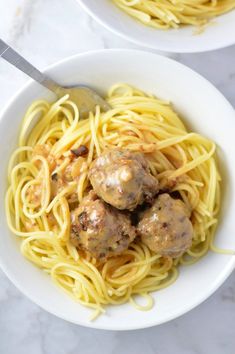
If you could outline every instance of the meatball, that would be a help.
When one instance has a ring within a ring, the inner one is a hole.
[[[190,213],[185,204],[185,203],[178,199],[177,200],[173,199],[170,195],[165,193],[158,196],[158,197],[152,207],[142,213],[137,229],[137,233],[141,236],[142,242],[148,246],[151,250],[164,256],[177,257],[181,256],[187,249],[189,249],[192,243],[193,233],[193,227],[189,217],[190,217]]]
[[[92,163],[89,173],[90,182],[98,196],[111,205],[121,210],[127,209],[132,210],[145,201],[150,202],[158,191],[158,180],[150,174],[148,163],[143,153],[136,153],[129,150],[114,149],[112,150],[107,150]]]
[[[77,247],[86,251],[97,259],[104,261],[107,257],[118,255],[128,248],[129,244],[133,241],[136,235],[136,230],[134,226],[132,226],[129,214],[121,212],[101,200],[92,190],[82,202],[78,208],[71,212],[71,235],[70,233],[71,242]]]

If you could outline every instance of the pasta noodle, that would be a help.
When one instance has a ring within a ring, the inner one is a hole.
[[[147,25],[160,29],[178,28],[182,25],[204,26],[210,19],[227,12],[235,8],[235,0],[113,0],[120,8],[130,15]]]
[[[168,286],[177,279],[179,264],[192,264],[205,254],[212,246],[220,204],[220,179],[215,160],[215,144],[201,135],[187,131],[183,123],[169,103],[124,84],[117,84],[110,88],[107,99],[112,109],[105,113],[101,113],[99,107],[85,120],[79,120],[79,113],[76,105],[66,95],[53,103],[42,100],[33,102],[24,116],[19,137],[19,147],[14,151],[10,160],[8,172],[9,186],[6,196],[6,213],[9,227],[14,234],[22,238],[21,251],[26,258],[49,274],[55,283],[61,287],[71,296],[82,304],[95,310],[94,317],[104,312],[104,306],[108,304],[118,305],[130,301],[137,309],[147,310],[153,306],[153,300],[150,293]],[[149,162],[152,174],[158,179],[161,188],[171,188],[171,192],[178,192],[186,204],[193,210],[191,218],[194,230],[192,247],[180,258],[163,257],[151,251],[140,240],[136,240],[119,256],[110,258],[103,264],[77,250],[70,241],[70,212],[74,204],[74,195],[80,203],[89,190],[88,171],[90,163],[105,149],[117,147],[127,148],[133,151],[140,151],[144,153]],[[76,180],[67,181],[54,196],[51,182],[53,174],[66,169],[70,163],[70,150],[78,148],[82,144],[89,148],[87,156],[78,158],[76,166]],[[135,300],[135,294],[145,297],[146,305],[140,307]]]

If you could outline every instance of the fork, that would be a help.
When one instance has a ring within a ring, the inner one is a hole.
[[[36,81],[40,84],[56,94],[59,98],[65,96],[63,95],[69,94],[70,99],[75,102],[79,110],[80,117],[84,119],[88,116],[89,112],[94,112],[96,107],[96,106],[100,106],[102,111],[106,111],[110,109],[109,105],[97,92],[90,88],[82,85],[77,85],[65,87],[61,86],[45,74],[41,72],[7,44],[0,39],[0,57],[1,57]]]

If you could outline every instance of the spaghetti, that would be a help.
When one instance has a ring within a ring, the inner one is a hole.
[[[235,8],[235,0],[113,0],[117,5],[120,8],[130,15],[147,25],[160,29],[178,28],[183,25],[203,26],[203,25],[207,24],[208,20],[227,12]]]
[[[213,240],[220,204],[220,179],[215,160],[215,144],[201,135],[188,131],[169,103],[124,84],[117,84],[110,88],[107,99],[112,109],[105,113],[101,113],[99,107],[85,120],[79,120],[79,113],[76,105],[66,95],[52,104],[44,100],[35,101],[29,108],[23,120],[19,138],[19,145],[10,158],[8,174],[9,186],[6,196],[6,213],[9,227],[14,234],[22,238],[21,251],[24,256],[51,276],[54,282],[80,303],[95,310],[95,316],[105,311],[103,306],[109,304],[118,305],[129,301],[139,309],[147,310],[152,307],[153,301],[149,293],[167,287],[177,279],[179,264],[191,264],[207,253],[210,248],[214,249]],[[120,256],[109,258],[103,265],[89,256],[81,253],[70,243],[70,211],[81,202],[89,190],[88,170],[91,162],[107,148],[111,149],[116,147],[143,152],[148,160],[153,175],[157,178],[162,189],[170,188],[172,192],[177,192],[192,211],[191,219],[194,231],[192,247],[180,258],[163,257],[151,251],[137,238]],[[54,191],[51,182],[55,174],[63,170],[65,174],[71,163],[71,149],[78,149],[80,145],[87,146],[88,155],[77,158],[73,170],[74,178],[62,181],[59,189]],[[135,295],[142,295],[147,301],[145,306],[138,305],[135,300]]]

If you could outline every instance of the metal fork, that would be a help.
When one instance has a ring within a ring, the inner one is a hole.
[[[94,112],[96,106],[99,105],[102,111],[106,111],[110,109],[109,104],[96,92],[92,89],[88,87],[80,85],[65,87],[60,86],[60,85],[46,75],[42,73],[31,64],[18,53],[10,47],[10,46],[0,39],[0,56],[20,70],[45,87],[56,94],[59,97],[69,94],[71,100],[75,102],[79,110],[81,118],[86,118],[90,112]]]

